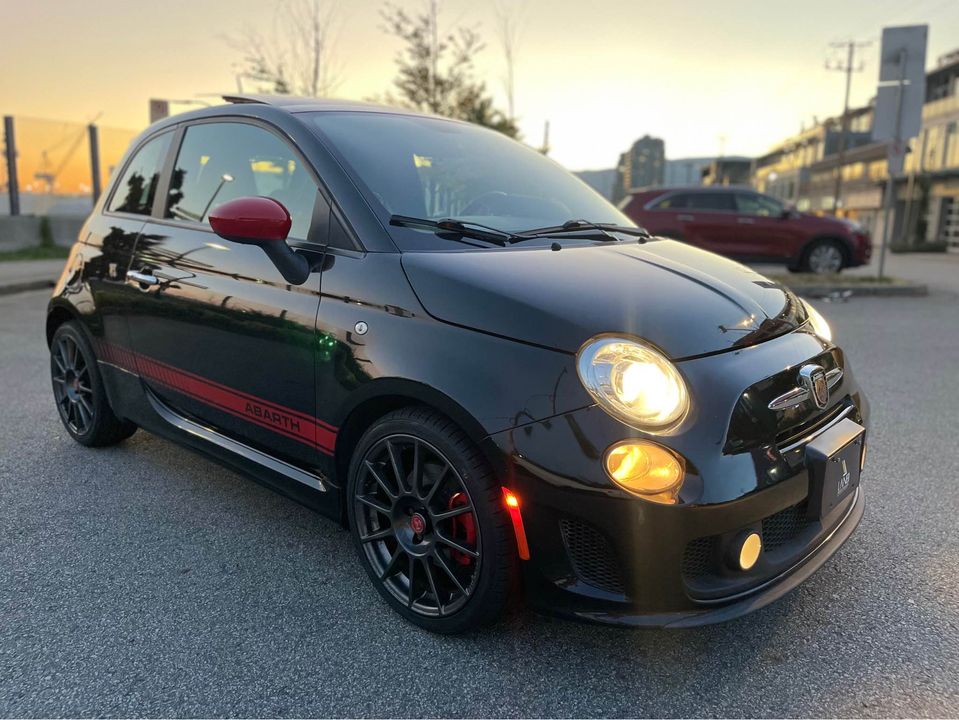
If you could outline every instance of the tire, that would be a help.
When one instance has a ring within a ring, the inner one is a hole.
[[[57,328],[51,341],[50,354],[51,380],[58,413],[63,424],[70,436],[80,444],[91,447],[100,447],[114,445],[131,436],[138,429],[135,424],[117,417],[109,404],[93,350],[80,326],[71,320]]]
[[[804,253],[801,268],[803,272],[810,272],[816,274],[832,274],[839,273],[846,264],[846,255],[842,244],[837,241],[829,239],[821,239],[810,244]]]
[[[347,482],[347,507],[351,534],[361,561],[378,592],[395,611],[411,622],[434,633],[451,634],[473,630],[498,618],[511,597],[517,575],[517,557],[510,519],[502,501],[502,490],[486,460],[464,433],[448,418],[422,406],[393,411],[369,427],[353,453]]]

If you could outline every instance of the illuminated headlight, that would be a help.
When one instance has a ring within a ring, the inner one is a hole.
[[[656,350],[636,340],[621,337],[601,336],[588,341],[578,353],[577,370],[582,383],[595,400],[610,414],[631,426],[648,431],[664,431],[679,423],[689,411],[689,397],[684,380],[672,363]]]
[[[807,301],[802,300],[803,306],[805,307],[811,327],[814,333],[822,339],[828,342],[832,341],[832,332],[828,323],[822,315],[811,305]]]

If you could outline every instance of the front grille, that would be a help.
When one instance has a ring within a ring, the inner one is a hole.
[[[560,526],[574,572],[583,582],[611,593],[624,594],[624,586],[620,569],[610,542],[598,531],[589,525],[578,521],[564,519],[560,521]]]
[[[778,433],[776,437],[776,444],[778,448],[785,448],[804,438],[814,434],[836,419],[841,414],[849,410],[851,406],[846,403],[842,402],[799,425]]]

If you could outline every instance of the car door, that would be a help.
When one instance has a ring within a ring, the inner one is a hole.
[[[737,222],[739,231],[736,239],[735,252],[739,257],[757,260],[780,260],[794,256],[795,249],[796,230],[789,218],[784,215],[784,206],[777,200],[754,192],[738,191],[735,195],[737,207]]]
[[[686,242],[710,251],[725,255],[730,255],[735,245],[736,227],[735,205],[732,193],[721,191],[700,191],[688,193],[684,210],[677,215]]]
[[[314,257],[319,266],[330,211],[305,160],[281,137],[266,126],[249,121],[199,121],[178,131],[178,153],[171,157],[162,216],[150,220],[142,232],[132,266],[140,296],[129,312],[129,326],[138,369],[150,396],[173,412],[198,421],[231,438],[302,467],[315,467],[319,453],[332,453],[331,435],[316,421],[314,365],[315,320],[320,296],[320,273],[313,273],[302,286],[288,284],[260,247],[229,242],[214,234],[208,221],[210,211],[223,202],[240,197],[265,195],[281,202],[291,214],[292,226],[288,241]]]
[[[153,208],[162,169],[170,148],[173,131],[166,131],[146,139],[130,152],[117,180],[110,189],[109,197],[104,199],[101,212],[95,211],[86,225],[83,250],[84,275],[89,285],[97,311],[96,316],[100,326],[94,328],[98,356],[102,362],[111,362],[113,347],[129,347],[130,340],[123,310],[137,293],[125,283],[137,240]]]

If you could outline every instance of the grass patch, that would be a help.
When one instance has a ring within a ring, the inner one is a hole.
[[[53,245],[46,245],[42,246],[32,247],[12,251],[0,252],[0,262],[13,261],[44,260],[47,259],[65,259],[69,256],[70,248]]]
[[[865,285],[898,285],[907,284],[903,280],[887,276],[880,279],[875,276],[867,276],[840,274],[827,275],[823,274],[799,273],[791,274],[769,276],[772,280],[791,287],[814,286],[825,285],[847,287],[855,287]]]

